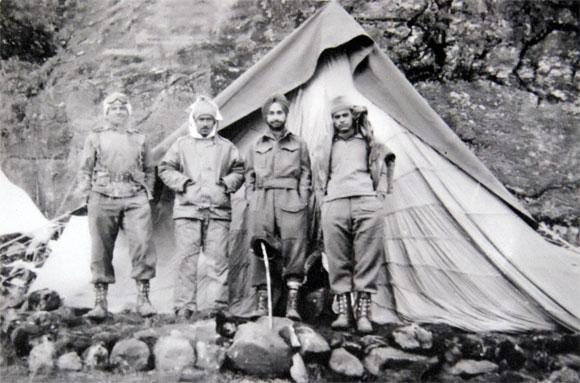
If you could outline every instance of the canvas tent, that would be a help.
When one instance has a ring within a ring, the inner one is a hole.
[[[41,212],[26,192],[11,182],[0,168],[0,236],[15,234],[23,234],[32,238],[36,237],[47,238],[52,232],[52,224]]]
[[[385,266],[379,293],[373,299],[373,320],[380,323],[392,320],[395,314],[405,321],[445,323],[472,331],[523,331],[531,329],[552,329],[556,323],[580,331],[580,307],[576,293],[580,285],[580,259],[578,253],[546,243],[534,230],[534,221],[518,202],[468,149],[416,91],[389,59],[348,13],[335,2],[330,2],[215,98],[224,117],[220,133],[234,142],[244,154],[263,128],[259,109],[264,99],[272,93],[285,93],[291,101],[288,128],[306,139],[316,168],[323,144],[333,132],[326,103],[336,95],[347,94],[369,109],[369,118],[379,139],[387,144],[397,155],[395,191],[384,204]],[[247,206],[242,190],[235,195],[230,247],[230,284],[231,312],[245,316],[252,308],[253,294],[249,281],[249,239],[247,235]],[[169,198],[160,201],[157,222],[157,247],[160,260],[157,277],[152,283],[152,301],[161,309],[170,309],[173,261]],[[201,302],[209,302],[212,281],[210,258],[201,262],[199,296]],[[157,157],[161,157],[175,139],[187,131],[182,126],[155,149]],[[78,300],[90,306],[91,291],[85,280],[83,298]],[[112,291],[110,301],[120,303],[127,301]],[[118,277],[118,285],[124,286],[130,281]]]

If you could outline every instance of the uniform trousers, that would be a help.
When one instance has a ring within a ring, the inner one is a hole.
[[[91,192],[88,204],[88,214],[89,230],[91,237],[91,261],[92,283],[105,283],[109,284],[115,282],[115,275],[113,267],[113,252],[116,239],[120,230],[124,231],[127,236],[132,267],[131,277],[137,280],[149,280],[155,276],[156,256],[154,249],[151,244],[152,230],[151,208],[145,191],[141,191],[137,195],[130,197],[116,198],[95,192]]]

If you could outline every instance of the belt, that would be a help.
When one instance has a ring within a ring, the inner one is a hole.
[[[258,178],[256,181],[256,188],[259,189],[294,189],[294,190],[298,189],[298,179],[291,177],[282,177],[280,178],[266,179]]]
[[[133,180],[131,173],[109,173],[110,181],[113,182],[128,182]]]

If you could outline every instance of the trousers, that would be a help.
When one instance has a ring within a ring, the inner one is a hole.
[[[336,295],[353,291],[375,293],[377,289],[377,281],[381,269],[385,264],[383,241],[383,221],[380,214],[381,202],[376,196],[360,196],[335,199],[324,203],[321,208],[321,220],[325,250],[328,258],[330,287]]]
[[[149,280],[155,276],[156,256],[154,249],[151,244],[152,230],[152,222],[150,205],[145,190],[132,197],[116,198],[106,196],[97,192],[91,192],[88,204],[88,214],[89,230],[91,237],[91,261],[92,283],[115,283],[115,277],[113,262],[113,252],[116,239],[120,230],[124,231],[127,236],[132,267],[131,277],[137,280]]]
[[[228,257],[228,244],[230,221],[225,220],[211,219],[207,216],[203,219],[175,218],[175,234],[177,254],[177,278],[174,290],[174,310],[187,309],[197,312],[198,280],[198,264],[200,252],[203,251],[205,255],[213,261],[211,264],[218,291],[212,291],[211,295],[216,297],[215,308],[222,308],[228,305],[228,272],[229,268]]]

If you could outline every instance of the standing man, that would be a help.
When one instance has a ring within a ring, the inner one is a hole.
[[[358,296],[357,307],[357,328],[359,332],[368,333],[373,331],[372,324],[369,319],[371,299],[371,294],[376,292],[376,282],[381,267],[384,267],[382,218],[379,212],[386,194],[392,193],[392,179],[395,155],[383,145],[374,141],[372,131],[366,119],[366,109],[354,106],[346,97],[337,97],[331,103],[330,108],[334,131],[334,136],[330,153],[329,174],[325,185],[322,185],[323,200],[321,210],[321,219],[325,250],[328,256],[330,286],[338,298],[339,316],[332,324],[333,328],[342,329],[352,327],[352,316],[350,298],[353,292]]]
[[[282,95],[274,95],[267,99],[262,108],[262,114],[268,127],[249,151],[246,175],[252,227],[252,247],[256,255],[262,255],[261,243],[264,243],[271,253],[279,253],[272,267],[284,280],[288,289],[286,316],[294,320],[302,320],[298,310],[298,293],[304,277],[304,264],[306,255],[308,226],[307,209],[311,191],[311,180],[310,159],[306,143],[297,136],[286,129],[286,122],[290,102]],[[267,316],[266,270],[261,258],[254,258],[252,262],[254,271],[253,284],[257,290],[257,308],[253,316]]]
[[[149,280],[155,276],[156,256],[150,244],[152,233],[152,222],[149,202],[152,198],[154,179],[154,167],[152,163],[150,150],[145,135],[129,125],[131,107],[127,95],[120,93],[113,93],[103,101],[105,124],[94,130],[86,139],[82,158],[79,184],[83,197],[88,200],[88,215],[92,246],[91,259],[92,282],[95,288],[95,307],[85,315],[94,319],[104,319],[107,314],[107,298],[108,284],[116,282],[112,263],[114,244],[120,229],[124,230],[129,242],[129,251],[132,261],[132,270],[131,277],[137,281],[138,291],[136,311],[145,318],[156,313],[149,300]]]
[[[217,135],[217,121],[222,119],[216,104],[206,96],[201,96],[192,105],[189,120],[189,134],[178,139],[170,148],[159,165],[159,175],[165,184],[175,192],[175,201],[173,213],[177,251],[179,261],[174,294],[174,303],[177,316],[188,320],[192,313],[197,312],[197,265],[200,252],[203,249],[205,255],[213,260],[219,287],[215,304],[217,309],[228,305],[228,242],[231,217],[231,203],[230,196],[240,188],[244,181],[244,165],[236,147],[228,140]]]

